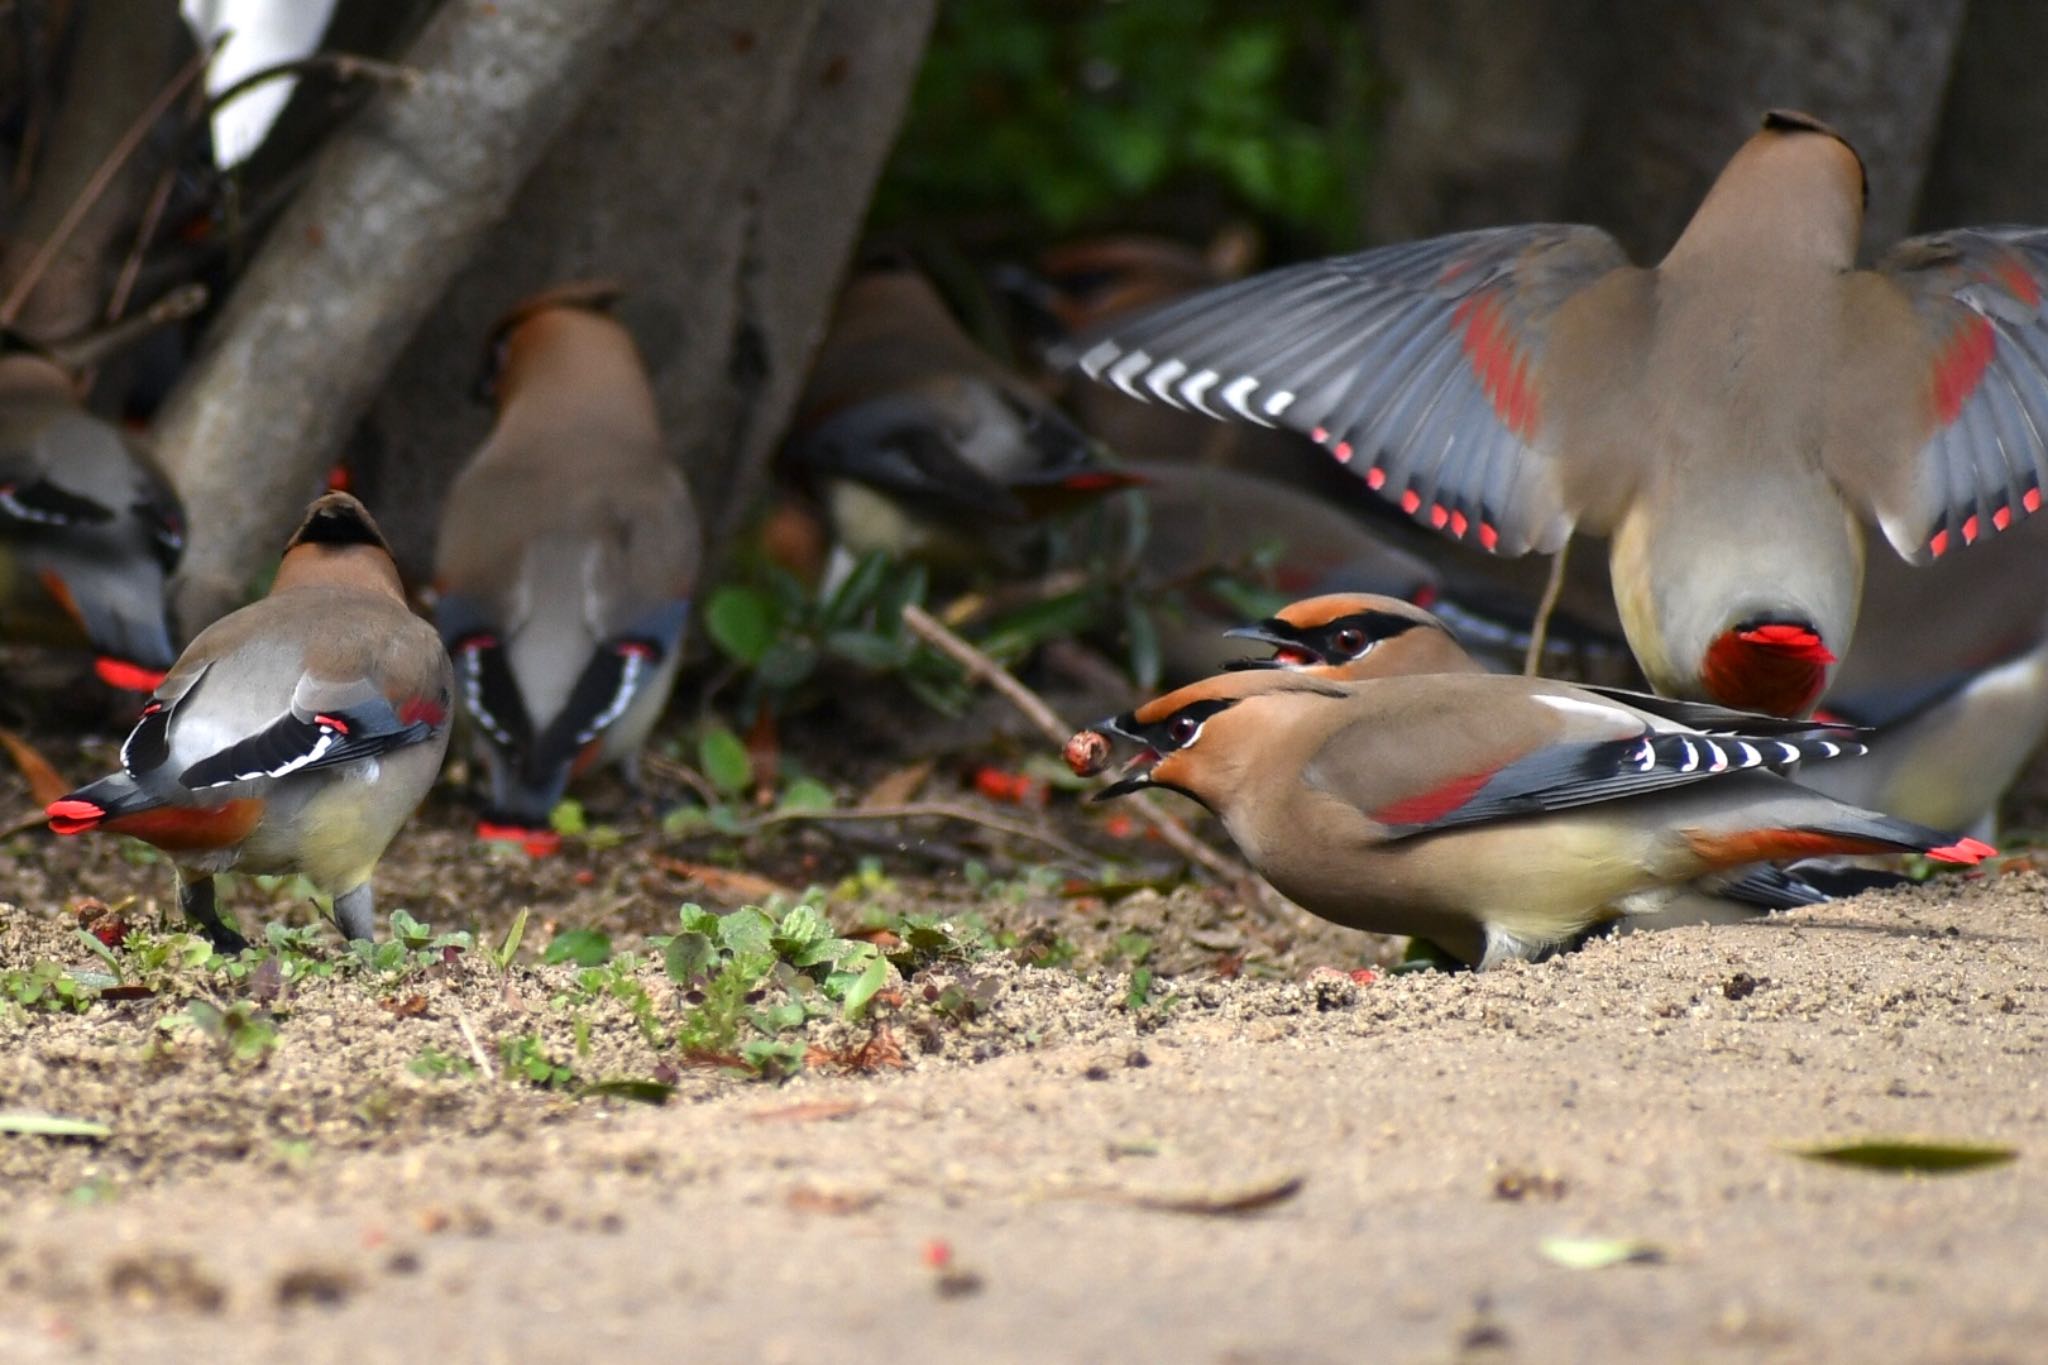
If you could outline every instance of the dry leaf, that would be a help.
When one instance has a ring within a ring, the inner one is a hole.
[[[872,1191],[822,1190],[807,1186],[797,1186],[788,1192],[785,1201],[793,1211],[838,1216],[844,1216],[863,1212],[877,1205],[881,1200],[881,1194]]]
[[[748,1116],[758,1122],[783,1122],[794,1123],[841,1119],[852,1115],[867,1107],[867,1101],[848,1098],[814,1100],[781,1107],[753,1112]]]
[[[649,859],[654,865],[675,876],[697,883],[714,896],[754,903],[778,896],[793,899],[799,893],[768,878],[752,873],[684,860],[670,856],[656,854]]]
[[[27,783],[32,797],[38,803],[45,806],[66,796],[73,788],[37,749],[11,730],[0,727],[0,745],[4,747]]]
[[[1305,1186],[1305,1175],[1295,1174],[1274,1180],[1239,1188],[1214,1191],[1196,1191],[1176,1194],[1126,1193],[1123,1197],[1134,1206],[1155,1210],[1213,1216],[1235,1216],[1260,1211],[1291,1199]]]
[[[914,800],[934,769],[936,760],[928,758],[896,768],[885,774],[868,788],[859,799],[858,808],[867,809],[907,804]]]

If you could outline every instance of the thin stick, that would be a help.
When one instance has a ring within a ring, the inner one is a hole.
[[[1074,730],[1056,715],[1044,701],[985,653],[962,638],[913,602],[902,608],[902,620],[914,634],[965,669],[970,682],[985,682],[1012,703],[1052,744],[1063,746]]]
[[[1547,581],[1532,624],[1529,642],[1526,649],[1523,671],[1525,676],[1537,676],[1543,658],[1550,619],[1557,605],[1563,586],[1570,542],[1568,537],[1551,559]]]
[[[158,230],[177,178],[176,166],[169,166],[161,174],[148,202],[128,253],[117,275],[114,287],[103,315],[106,321],[116,321],[122,316],[140,273],[143,259]]]
[[[1061,720],[1046,703],[999,664],[913,603],[902,608],[902,621],[919,638],[966,669],[970,680],[985,681],[1006,698],[1054,745],[1063,746],[1075,729]],[[1239,882],[1250,878],[1248,870],[1195,838],[1176,818],[1141,794],[1136,805],[1139,815],[1171,849],[1226,881]]]
[[[482,1048],[470,1022],[467,1012],[458,1001],[455,1005],[455,1017],[458,1028],[479,1070],[488,1081],[496,1081],[495,1069],[487,1054]]]
[[[282,62],[252,72],[211,98],[208,105],[209,117],[256,87],[276,79],[312,74],[328,74],[339,80],[367,79],[402,86],[408,89],[416,88],[423,75],[416,69],[355,54],[316,52],[303,57]]]
[[[36,287],[70,237],[153,126],[208,65],[214,53],[210,49],[193,55],[147,106],[104,157],[48,238],[41,245],[0,306],[0,326],[12,326]]]
[[[1100,861],[1097,857],[1056,835],[1028,824],[960,805],[935,802],[912,802],[868,807],[779,811],[766,814],[748,823],[756,828],[791,822],[882,821],[928,818],[948,819],[973,824],[1045,845],[1085,863]]]

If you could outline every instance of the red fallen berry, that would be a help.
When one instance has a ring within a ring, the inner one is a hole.
[[[984,766],[977,769],[974,775],[974,783],[978,792],[988,799],[1016,805],[1042,804],[1045,794],[1041,784],[1024,774],[1008,772],[991,766]]]
[[[1098,731],[1085,730],[1075,734],[1067,741],[1062,755],[1071,771],[1080,776],[1094,776],[1105,769],[1113,749],[1110,740]]]
[[[117,947],[124,942],[130,931],[125,921],[119,918],[101,919],[91,927],[92,934],[104,945],[110,948]]]

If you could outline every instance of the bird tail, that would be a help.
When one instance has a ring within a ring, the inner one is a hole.
[[[1694,851],[1714,866],[1727,867],[1745,863],[1789,861],[1805,858],[1902,852],[1918,853],[1938,862],[1972,866],[1997,853],[1994,847],[1973,838],[1946,833],[1910,821],[1829,801],[1824,812],[1805,812],[1819,817],[1758,827],[1747,822],[1742,827],[1712,831],[1695,829],[1686,836]]]
[[[128,773],[120,772],[85,786],[49,804],[45,812],[53,832],[59,835],[73,835],[95,829],[107,821],[157,808],[162,802],[141,788]]]

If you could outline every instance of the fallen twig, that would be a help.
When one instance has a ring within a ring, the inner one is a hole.
[[[1063,746],[1076,728],[1067,724],[1039,697],[983,651],[963,639],[913,602],[902,609],[902,621],[916,636],[966,669],[970,681],[984,681],[1007,699],[1055,746]],[[1139,795],[1135,806],[1141,817],[1176,852],[1227,881],[1237,882],[1249,879],[1249,871],[1199,840],[1171,814],[1152,803],[1148,796]]]
[[[885,821],[925,818],[947,819],[973,824],[1045,845],[1084,863],[1098,862],[1098,857],[1051,832],[966,806],[939,802],[907,802],[891,805],[793,810],[770,812],[746,823],[752,828],[792,822]]]
[[[496,1071],[487,1054],[481,1046],[477,1036],[469,1020],[467,1012],[460,1003],[456,1002],[454,1007],[457,1026],[479,1070],[487,1081],[496,1081]]]
[[[210,98],[207,114],[216,114],[225,106],[256,87],[276,79],[313,74],[328,74],[339,80],[367,79],[402,86],[408,89],[415,88],[423,77],[415,68],[349,53],[315,52],[305,56],[257,69]]]

